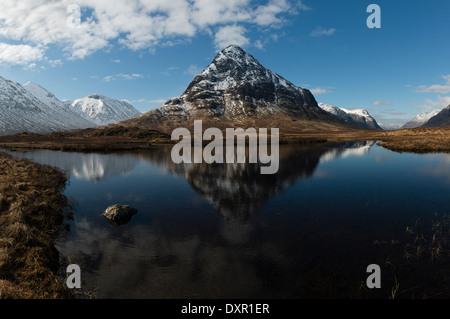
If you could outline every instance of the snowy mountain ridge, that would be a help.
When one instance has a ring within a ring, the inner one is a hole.
[[[411,119],[402,126],[401,125],[400,129],[415,128],[419,127],[425,124],[428,120],[436,115],[441,111],[439,110],[435,110],[430,112],[425,112],[417,115]]]
[[[325,111],[337,117],[346,122],[358,125],[365,128],[374,129],[382,129],[378,124],[375,119],[371,116],[367,110],[363,109],[351,109],[353,110],[342,108],[328,104],[323,103],[319,103],[319,107]]]
[[[4,78],[0,76],[0,135],[9,135],[24,132],[44,134],[59,131],[66,131],[76,129],[83,129],[125,120],[140,113],[130,104],[123,101],[119,101],[100,95],[91,95],[85,98],[76,100],[72,103],[68,101],[61,101],[53,94],[38,84],[29,82],[23,85]],[[98,102],[89,103],[92,99]]]
[[[125,120],[141,114],[138,110],[137,110],[129,103],[123,100],[121,101],[102,95],[96,93],[76,100],[71,103],[73,110],[83,117],[93,122],[97,125],[105,125]]]

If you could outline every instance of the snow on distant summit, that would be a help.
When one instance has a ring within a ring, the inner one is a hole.
[[[367,110],[363,109],[355,109],[351,110],[323,103],[319,103],[319,107],[331,114],[335,116],[348,123],[355,124],[365,128],[374,129],[382,129],[378,124],[375,119],[371,116]]]
[[[440,112],[440,110],[436,110],[426,113],[422,113],[417,115],[404,124],[400,129],[415,128],[419,127],[423,125],[429,121],[429,120]]]
[[[48,107],[54,112],[52,117],[48,119],[51,120],[58,116],[62,122],[67,122],[71,128],[87,128],[96,126],[96,124],[81,116],[69,107],[69,104],[56,98],[52,93],[47,90],[36,83],[28,82],[23,86],[26,90],[32,94],[41,102]]]
[[[450,126],[450,105],[448,105],[448,106],[439,111],[439,112],[430,118],[426,123],[421,126],[424,127],[441,127]]]
[[[121,101],[98,94],[93,94],[76,100],[71,103],[73,110],[86,119],[95,123],[98,125],[105,125],[125,120],[141,114],[138,110],[137,110],[129,103],[123,100]]]
[[[88,128],[120,121],[130,118],[141,113],[130,104],[124,101],[119,101],[102,95],[94,94],[82,99],[74,101],[61,101],[50,92],[36,83],[29,82],[23,85],[6,79],[0,76],[0,135],[9,135],[24,132],[45,134],[50,132],[63,131]]]
[[[49,92],[37,85],[29,83],[24,87],[18,83],[8,80],[0,76],[0,135],[6,135],[24,132],[37,133],[47,133],[55,131],[61,131],[94,126],[94,124],[82,118],[72,111],[58,102],[59,100]]]

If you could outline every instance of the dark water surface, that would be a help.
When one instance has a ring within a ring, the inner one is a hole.
[[[436,213],[450,213],[450,155],[440,154],[415,155],[391,152],[371,142],[357,142],[338,145],[288,145],[280,147],[280,168],[276,175],[261,175],[258,164],[174,164],[171,160],[169,147],[158,147],[133,153],[105,154],[72,153],[42,150],[12,154],[66,170],[71,178],[64,194],[77,202],[73,221],[69,221],[70,231],[59,249],[70,262],[81,265],[83,285],[96,288],[98,298],[289,298],[344,297],[357,295],[359,287],[367,279],[366,267],[381,260],[375,242],[398,239],[417,219],[428,220]],[[106,207],[117,203],[131,205],[139,210],[129,223],[118,227],[109,224],[101,214]]]

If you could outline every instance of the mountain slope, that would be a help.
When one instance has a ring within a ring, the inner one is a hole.
[[[319,103],[319,107],[331,114],[335,116],[348,123],[353,124],[360,126],[364,128],[373,129],[382,129],[378,124],[374,118],[370,115],[368,111],[364,109],[360,109],[350,110],[323,103]]]
[[[434,116],[429,119],[422,127],[441,127],[450,126],[450,105],[449,105],[443,109],[438,113]]]
[[[71,105],[72,109],[78,114],[86,119],[95,123],[98,125],[104,125],[126,120],[142,113],[135,109],[132,105],[125,101],[121,101],[98,94],[91,94],[89,96],[75,100]]]
[[[289,129],[296,131],[300,129],[331,128],[337,126],[344,127],[346,123],[327,113],[320,108],[310,91],[296,86],[279,75],[265,68],[252,56],[236,45],[232,45],[219,52],[212,62],[205,70],[195,77],[181,96],[169,100],[161,107],[119,124],[126,126],[135,126],[160,130],[167,133],[180,126],[191,128],[195,119],[202,119],[204,126],[212,126],[220,128],[229,127],[279,127],[281,131]]]
[[[62,101],[57,98],[50,92],[36,83],[29,82],[23,85],[26,90],[32,94],[41,102],[52,110],[53,114],[52,118],[59,117],[61,121],[68,122],[72,128],[86,128],[95,127],[96,124],[86,119],[78,114],[71,108],[67,102]]]
[[[27,85],[30,91],[26,88],[18,83],[0,77],[0,135],[8,135],[22,132],[45,133],[56,131],[61,131],[79,128],[83,128],[93,126],[92,123],[86,121],[67,109],[60,108],[55,97],[48,96],[48,99],[53,100],[54,104],[47,105],[33,94],[39,95],[44,92],[31,84]]]
[[[430,119],[436,115],[441,111],[439,110],[434,110],[434,111],[426,113],[422,113],[417,115],[404,124],[400,129],[416,128],[421,126],[425,124]]]

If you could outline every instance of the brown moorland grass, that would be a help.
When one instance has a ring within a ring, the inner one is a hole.
[[[64,218],[63,209],[68,204],[68,200],[61,192],[65,186],[66,176],[60,171],[50,167],[37,164],[30,161],[15,159],[8,155],[0,152],[0,298],[36,299],[69,298],[73,296],[57,272],[59,265],[59,254],[54,245]]]
[[[67,132],[58,132],[46,134],[23,133],[7,136],[0,136],[0,148],[4,148],[12,150],[20,150],[43,149],[67,151],[96,152],[102,152],[128,150],[146,148],[154,144],[161,144],[172,143],[169,135],[152,130],[148,130],[136,128],[128,128],[117,126],[115,127],[103,128],[99,129],[97,128],[78,130]]]
[[[390,150],[398,152],[424,153],[441,152],[450,152],[450,127],[439,127],[437,128],[421,128],[383,131],[381,130],[338,131],[318,132],[309,132],[301,134],[285,134],[281,139],[287,142],[295,143],[310,139],[325,140],[329,142],[358,141],[365,140],[378,141],[379,145]]]
[[[131,127],[113,126],[112,127],[96,128],[67,132],[53,133],[45,135],[25,133],[0,137],[0,148],[15,150],[47,149],[54,150],[92,152],[102,152],[139,149],[161,144],[172,144],[176,142],[171,140],[170,135],[152,130]],[[305,129],[300,132],[286,131],[280,131],[280,144],[293,144],[356,141],[370,140],[379,142],[379,145],[393,151],[400,152],[426,153],[431,152],[450,152],[450,127],[439,127],[437,128],[421,128],[385,131],[381,130],[331,129],[327,130]]]

